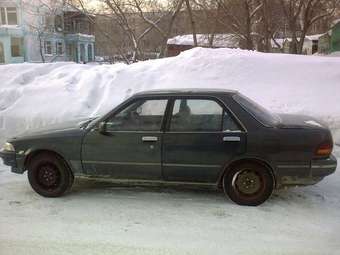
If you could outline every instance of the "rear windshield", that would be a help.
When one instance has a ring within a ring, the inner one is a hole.
[[[236,102],[237,102],[248,112],[256,119],[264,125],[268,127],[273,127],[280,123],[280,119],[278,115],[272,113],[260,105],[245,96],[239,94],[235,94],[233,97]]]

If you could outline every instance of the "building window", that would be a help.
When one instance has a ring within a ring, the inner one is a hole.
[[[56,42],[56,52],[58,56],[63,55],[63,43],[61,42]]]
[[[11,40],[11,53],[12,57],[18,57],[22,56],[22,39],[20,38],[16,38],[12,37]]]
[[[15,7],[8,7],[7,10],[7,17],[8,25],[16,25],[18,24],[17,19],[17,11]]]
[[[45,27],[47,31],[53,33],[54,31],[54,17],[52,16],[45,16]]]
[[[4,25],[16,25],[18,24],[17,11],[16,7],[0,7],[0,23]]]
[[[5,25],[7,24],[6,17],[5,8],[1,7],[0,8],[0,24],[4,24]]]
[[[45,54],[47,55],[51,55],[53,54],[52,49],[52,45],[51,41],[45,41],[44,47],[45,49]]]
[[[56,16],[55,17],[55,27],[57,32],[62,32],[63,30],[63,23],[62,16],[58,15]]]
[[[67,50],[67,56],[73,56],[73,45],[71,44],[67,44],[66,48]]]

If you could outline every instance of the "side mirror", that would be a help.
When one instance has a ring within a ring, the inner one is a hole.
[[[106,123],[103,121],[99,123],[98,129],[99,133],[104,134],[106,134]]]

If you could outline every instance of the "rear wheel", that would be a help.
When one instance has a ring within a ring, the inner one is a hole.
[[[65,161],[56,154],[44,152],[39,154],[33,158],[30,162],[28,166],[28,177],[31,187],[39,194],[46,197],[58,197],[62,195],[70,189],[73,183],[74,179],[73,175],[67,165]]]
[[[269,170],[265,167],[259,164],[253,163],[243,163],[238,165],[234,166],[224,175],[223,182],[223,188],[225,193],[229,196],[231,200],[238,204],[242,205],[255,206],[260,205],[268,199],[272,193],[274,186],[274,181],[272,176]]]

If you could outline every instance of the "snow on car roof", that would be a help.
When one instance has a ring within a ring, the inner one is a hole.
[[[180,88],[178,89],[166,89],[152,90],[148,90],[136,93],[135,95],[157,94],[168,94],[187,93],[225,93],[234,94],[239,92],[235,90],[219,89],[215,89],[195,88]]]

